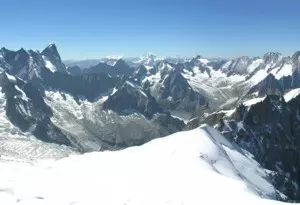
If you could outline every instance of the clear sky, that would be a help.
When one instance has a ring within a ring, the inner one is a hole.
[[[12,49],[17,49],[21,47],[41,50],[51,42],[56,43],[61,54],[64,59],[77,59],[98,58],[108,55],[136,56],[151,52],[163,56],[173,56],[177,55],[190,56],[198,54],[209,57],[233,57],[244,55],[257,56],[269,51],[278,51],[290,56],[294,51],[300,50],[300,0],[193,0],[102,0],[0,0],[0,45]]]

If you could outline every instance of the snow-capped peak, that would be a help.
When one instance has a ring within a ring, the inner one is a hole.
[[[167,71],[165,70],[169,71],[173,69],[174,69],[170,64],[164,61],[163,61],[159,63],[157,69],[158,67],[158,71],[162,72],[163,71]]]
[[[204,58],[200,55],[197,55],[196,57],[190,60],[190,62],[194,63],[196,65],[200,64],[199,63],[203,65],[207,65],[210,61],[208,59]]]
[[[265,54],[263,58],[266,64],[274,64],[281,60],[282,60],[283,57],[281,53],[277,52],[269,52]]]
[[[143,57],[148,58],[157,58],[157,55],[153,53],[150,52],[148,53]]]
[[[200,62],[204,64],[208,64],[209,62],[209,60],[207,59],[202,58],[198,60],[200,61]]]
[[[110,56],[105,56],[104,59],[113,60],[118,60],[123,58],[123,56],[121,55],[108,55]]]
[[[44,51],[47,50],[57,51],[57,47],[56,47],[55,43],[49,43],[49,44],[44,50]]]
[[[152,67],[158,62],[164,59],[162,57],[158,57],[158,56],[152,53],[148,53],[144,55],[137,58],[133,61],[134,64],[139,65],[143,65],[147,67]]]
[[[56,45],[54,44],[56,43],[50,42],[48,46],[48,47],[52,47]]]

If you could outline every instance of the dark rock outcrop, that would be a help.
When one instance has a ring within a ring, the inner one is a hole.
[[[140,65],[142,66],[139,66],[133,74],[132,78],[138,81],[140,81],[146,77],[148,73],[148,70],[144,67],[146,66]]]
[[[159,95],[159,103],[164,105],[163,106],[172,110],[181,109],[190,112],[194,112],[200,107],[204,106],[206,103],[205,98],[199,93],[194,91],[180,72],[179,72],[175,70],[170,72],[165,76],[165,77],[162,83],[163,86],[159,89],[161,89]]]
[[[155,114],[151,121],[165,128],[168,134],[169,133],[174,133],[180,131],[184,129],[185,123],[181,120],[173,117],[169,114],[167,113],[158,113],[160,114]]]
[[[18,127],[23,132],[30,132],[42,141],[54,143],[67,145],[71,145],[71,143],[67,137],[51,122],[52,112],[51,108],[45,103],[43,97],[43,93],[30,83],[25,82],[18,78],[11,76],[4,72],[0,74],[0,84],[2,91],[5,95],[7,101],[6,106],[6,114],[9,119],[11,123]]]
[[[74,76],[79,75],[83,74],[82,73],[82,71],[80,67],[76,66],[71,66],[73,67],[68,67],[67,70],[70,74]]]
[[[89,101],[93,101],[98,98],[100,94],[105,93],[114,87],[118,79],[109,77],[106,73],[92,74],[87,74],[77,75],[73,76],[67,73],[61,72],[52,72],[46,69],[43,72],[43,78],[41,82],[41,86],[47,89],[57,90],[69,93],[76,97],[86,97]]]
[[[129,81],[125,81],[125,83],[121,86],[113,93],[109,96],[109,97],[103,104],[103,109],[109,109],[113,110],[118,113],[123,114],[130,114],[133,112],[138,112],[142,114],[146,117],[148,118],[152,118],[152,117],[155,113],[162,112],[162,110],[159,106],[154,98],[150,95],[145,93],[141,87]]]

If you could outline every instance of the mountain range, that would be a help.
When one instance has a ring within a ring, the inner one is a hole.
[[[163,137],[184,130],[194,129],[204,124],[212,126],[225,136],[244,155],[249,152],[261,166],[271,171],[268,176],[278,193],[282,193],[290,200],[300,200],[300,174],[298,170],[300,157],[300,119],[299,115],[300,83],[300,51],[295,52],[292,56],[284,56],[276,52],[267,53],[263,56],[253,58],[244,56],[229,60],[219,59],[207,59],[199,55],[192,58],[160,58],[152,54],[141,57],[123,59],[119,57],[108,57],[97,61],[63,62],[55,44],[51,44],[41,52],[21,49],[15,52],[2,47],[0,51],[0,84],[1,88],[0,103],[0,117],[2,121],[0,155],[29,160],[33,158],[41,159],[51,157],[59,158],[74,154],[96,151],[117,150],[144,144],[156,138]]]

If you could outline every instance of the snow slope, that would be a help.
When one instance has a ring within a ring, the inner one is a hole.
[[[256,104],[263,101],[265,98],[266,97],[261,97],[263,98],[256,98],[243,102],[243,105],[248,107],[252,105]]]
[[[293,89],[284,95],[284,98],[286,102],[288,102],[299,95],[300,93],[300,88],[295,88],[297,89]]]
[[[58,161],[29,164],[13,162],[0,162],[0,204],[15,204],[50,204],[63,205],[68,204],[79,205],[108,204],[133,205],[152,204],[156,205],[165,204],[193,204],[197,205],[202,204],[282,204],[268,199],[274,198],[277,192],[271,184],[266,180],[267,172],[263,169],[251,158],[250,154],[233,146],[215,130],[206,126],[194,130],[176,133],[167,137],[154,140],[142,146],[129,148],[121,151],[93,153],[69,157]]]
[[[45,67],[47,68],[52,72],[56,72],[57,70],[57,68],[49,61],[47,57],[43,56],[42,57],[45,62]]]

